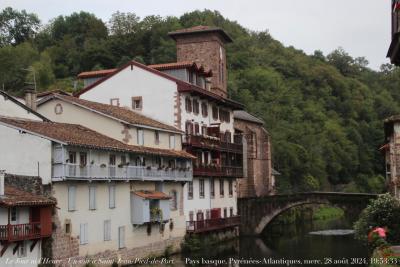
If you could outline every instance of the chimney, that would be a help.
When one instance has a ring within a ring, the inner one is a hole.
[[[5,177],[5,170],[0,170],[0,197],[5,195],[5,181],[4,183]]]
[[[26,88],[25,91],[25,105],[31,109],[35,111],[36,111],[37,105],[36,101],[37,97],[36,92],[34,89],[30,88]]]

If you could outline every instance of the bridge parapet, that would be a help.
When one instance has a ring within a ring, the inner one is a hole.
[[[377,198],[378,194],[356,193],[324,192],[310,192],[306,193],[300,193],[285,195],[279,195],[267,196],[259,198],[243,198],[238,200],[238,211],[241,218],[241,223],[240,230],[242,235],[259,235],[269,223],[278,215],[287,210],[296,206],[311,204],[327,204],[340,207],[354,214],[358,214],[368,205],[370,200]]]

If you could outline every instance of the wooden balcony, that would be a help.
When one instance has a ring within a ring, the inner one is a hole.
[[[194,176],[215,177],[225,177],[242,178],[243,176],[243,168],[240,166],[194,166],[193,170],[193,174]]]
[[[193,173],[190,168],[161,168],[141,166],[104,166],[92,165],[82,166],[75,164],[53,164],[53,181],[68,180],[138,180],[161,181],[167,180],[172,181],[192,181]]]
[[[222,134],[220,138],[200,135],[186,135],[183,140],[183,145],[190,146],[196,148],[200,148],[219,151],[223,151],[241,154],[243,153],[243,145],[240,138],[234,137],[235,143],[224,141]]]
[[[33,223],[22,224],[10,225],[12,224],[4,225],[0,225],[0,241],[5,241],[12,242],[25,240],[38,239],[51,236],[51,231],[44,231],[41,226],[40,222],[31,222]]]
[[[210,219],[199,221],[187,221],[186,224],[186,229],[188,233],[202,233],[221,230],[229,228],[232,228],[240,225],[240,216],[235,216],[231,217],[223,218]]]

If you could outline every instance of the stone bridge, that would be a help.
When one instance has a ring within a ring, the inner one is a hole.
[[[375,194],[353,193],[327,192],[311,192],[307,193],[301,193],[286,195],[275,195],[257,198],[244,198],[238,199],[238,212],[241,217],[241,223],[240,230],[243,235],[259,235],[269,223],[277,216],[283,212],[297,206],[312,204],[326,204],[344,209],[345,213],[351,215],[356,218],[360,213],[369,203],[371,199],[374,199],[379,195]]]

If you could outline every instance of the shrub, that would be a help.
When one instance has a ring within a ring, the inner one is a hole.
[[[388,227],[387,238],[388,243],[396,243],[400,242],[400,206],[399,202],[395,198],[388,194],[385,194],[380,196],[369,204],[366,209],[363,210],[358,220],[354,225],[355,233],[356,238],[362,241],[367,242],[368,233],[375,227]]]

